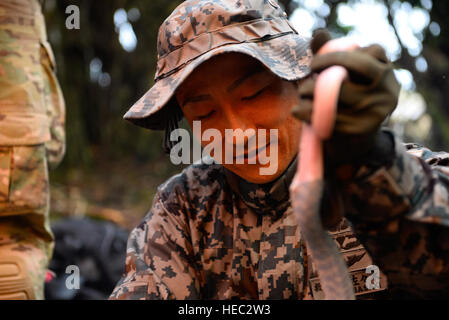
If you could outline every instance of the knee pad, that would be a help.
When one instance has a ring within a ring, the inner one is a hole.
[[[0,300],[33,300],[36,298],[32,280],[30,274],[30,268],[24,258],[18,255],[10,255],[6,256],[0,256]]]

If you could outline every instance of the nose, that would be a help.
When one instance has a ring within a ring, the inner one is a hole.
[[[232,141],[227,140],[227,143],[231,143],[235,146],[243,144],[245,150],[248,148],[249,141],[256,138],[257,131],[254,123],[251,118],[246,117],[241,114],[236,110],[232,108],[225,108],[224,114],[225,122],[224,120],[225,129],[232,129]]]

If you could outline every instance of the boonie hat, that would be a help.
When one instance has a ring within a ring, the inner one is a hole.
[[[236,52],[248,55],[258,60],[280,78],[291,81],[301,79],[308,75],[311,55],[309,48],[309,41],[298,34],[296,30],[290,25],[285,12],[275,0],[188,0],[179,5],[162,24],[159,29],[157,46],[158,56],[157,68],[154,85],[129,109],[124,118],[139,126],[150,129],[161,130],[170,126],[170,121],[179,120],[182,114],[174,97],[175,91],[197,66],[209,59],[220,54],[231,52]]]

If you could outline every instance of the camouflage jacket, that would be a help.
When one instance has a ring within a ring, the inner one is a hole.
[[[55,72],[55,61],[53,53],[47,38],[44,18],[38,0],[0,0],[0,146],[34,145],[45,143],[49,164],[54,167],[62,159],[65,148],[65,105],[62,93]]]
[[[313,263],[307,254],[307,248],[294,222],[287,190],[291,177],[287,176],[274,190],[271,184],[253,187],[240,184],[238,193],[221,165],[194,164],[159,187],[151,209],[140,225],[133,230],[128,242],[125,273],[111,295],[111,299],[291,299],[322,298],[319,281],[313,270]],[[346,219],[331,233],[347,261],[358,297],[434,297],[449,294],[449,228],[449,153],[435,153],[415,144],[403,144],[396,139],[394,161],[374,171],[362,166],[355,179],[343,186],[345,214],[351,224]],[[364,282],[368,275],[364,269],[374,263],[382,271],[380,286],[367,290]]]

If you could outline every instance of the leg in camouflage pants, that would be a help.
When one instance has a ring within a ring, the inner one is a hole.
[[[0,185],[0,299],[44,299],[43,288],[46,270],[53,250],[53,237],[49,225],[49,194],[48,167],[55,168],[63,157],[65,149],[65,103],[55,73],[55,60],[47,38],[44,19],[39,2],[35,0],[0,0]]]
[[[49,226],[48,216],[49,212],[49,191],[47,165],[44,145],[31,146],[0,147],[0,299],[43,299],[43,287],[46,268],[51,255],[53,244],[53,238]]]

